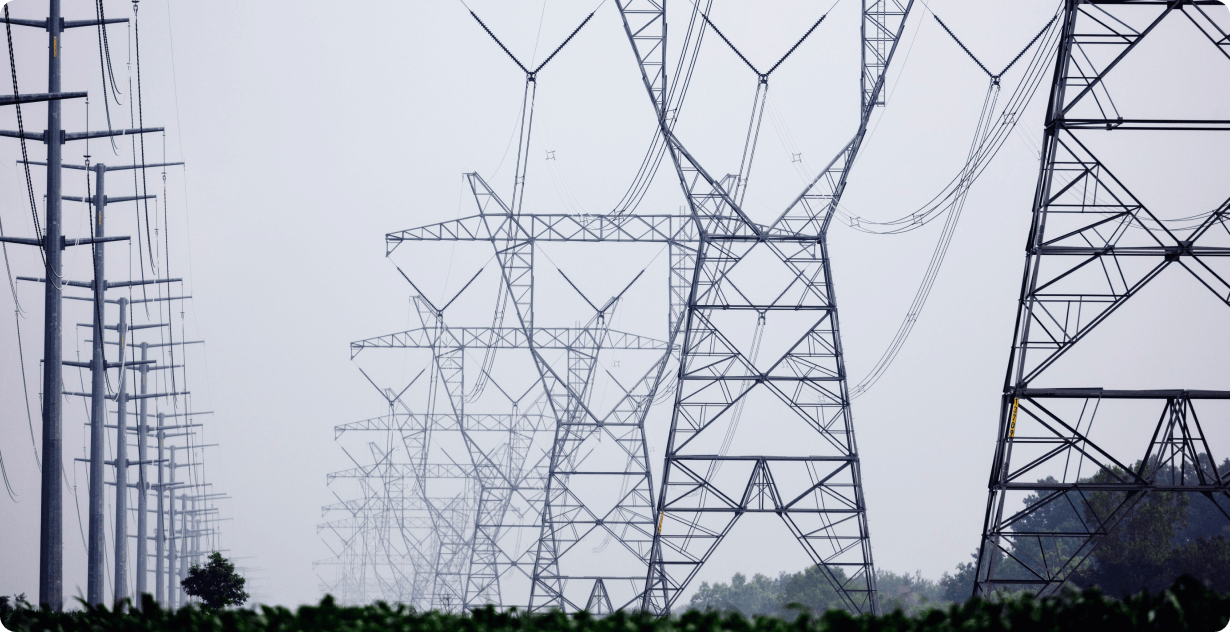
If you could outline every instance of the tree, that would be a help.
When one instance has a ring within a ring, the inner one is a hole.
[[[958,563],[954,573],[944,572],[939,582],[942,593],[942,599],[959,604],[968,601],[973,593],[973,589],[976,579],[976,571],[977,551],[971,554],[972,562]]]
[[[779,607],[782,578],[773,580],[761,574],[754,575],[750,583],[742,573],[736,573],[729,584],[721,583],[709,584],[704,581],[690,600],[689,608],[701,610],[739,611],[746,616],[775,614]]]
[[[941,605],[948,600],[945,597],[945,586],[939,582],[922,577],[921,571],[916,571],[914,575],[906,573],[899,574],[878,568],[876,574],[876,583],[882,612],[890,612],[899,610],[908,615]],[[967,588],[965,598],[970,592]],[[947,573],[943,577],[950,577]]]
[[[200,598],[210,609],[219,609],[227,606],[242,605],[250,596],[243,590],[246,580],[235,571],[235,566],[216,551],[209,556],[209,562],[203,567],[195,563],[190,567],[188,575],[181,583],[186,593],[191,596]]]
[[[1122,491],[1069,491],[1040,505],[1041,495],[1028,496],[1026,505],[1038,505],[1032,513],[1017,521],[1017,531],[1078,534],[1118,511],[1126,503],[1133,504],[1067,581],[1078,587],[1097,586],[1110,595],[1120,599],[1144,589],[1153,592],[1161,591],[1183,574],[1190,575],[1210,589],[1230,592],[1230,498],[1220,495],[1207,496],[1181,491],[1152,491],[1135,498]],[[1216,466],[1206,453],[1179,464],[1154,462],[1148,467],[1137,461],[1131,471],[1146,474],[1156,481],[1173,485],[1190,484],[1203,476],[1207,481],[1230,475],[1230,459]],[[1081,537],[1055,538],[1055,549],[1047,555],[1063,560],[1084,542]],[[1125,478],[1128,473],[1114,466],[1078,481],[1082,483],[1105,483]],[[1034,568],[1045,568],[1036,546],[1017,547],[1012,554]],[[1024,577],[1027,571],[1019,564],[1002,555],[997,562],[998,575]],[[1052,477],[1038,482],[1056,482]]]
[[[822,613],[830,609],[847,609],[846,605],[828,577],[828,573],[815,565],[810,565],[802,571],[783,578],[781,602],[782,609],[791,604],[798,604],[817,614]],[[839,583],[846,584],[846,575],[839,567],[831,570]],[[792,616],[783,612],[788,618]]]

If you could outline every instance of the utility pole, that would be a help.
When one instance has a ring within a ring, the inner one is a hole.
[[[44,235],[43,255],[47,265],[47,277],[51,281],[43,287],[43,466],[42,531],[39,535],[38,556],[38,603],[50,606],[55,611],[64,610],[64,486],[59,482],[64,458],[63,398],[59,393],[63,390],[62,349],[60,307],[63,288],[54,281],[63,275],[63,249],[60,245],[60,188],[60,163],[62,146],[59,141],[62,124],[59,101],[47,101],[47,110],[47,226]],[[48,61],[47,66],[47,92],[60,92],[60,0],[49,0],[47,15]]]
[[[169,506],[168,513],[169,534],[168,543],[167,603],[163,604],[173,609],[176,607],[177,597],[176,567],[177,555],[175,523],[175,494],[176,464],[176,446],[170,446],[170,458],[169,465],[170,487],[168,491]]]
[[[137,504],[138,508],[137,525],[137,554],[135,596],[139,605],[142,597],[146,592],[146,583],[148,570],[147,533],[147,497],[148,483],[146,474],[148,427],[147,421],[148,405],[148,398],[143,396],[148,393],[149,360],[148,356],[149,344],[144,342],[140,344],[141,361],[137,368],[139,372],[139,390],[140,394],[137,430],[138,464]]]
[[[128,399],[126,389],[126,373],[123,369],[125,363],[129,331],[128,320],[128,298],[119,298],[119,316],[117,328],[119,343],[119,362],[121,369],[118,380],[117,399],[118,406],[117,423],[116,456],[115,464],[116,472],[115,524],[114,591],[113,603],[117,609],[127,595],[127,525],[128,521],[127,508],[128,491],[127,476],[127,411]]]
[[[93,245],[94,290],[93,295],[93,332],[91,370],[91,400],[88,516],[87,599],[91,605],[101,605],[103,601],[103,576],[105,539],[104,516],[104,476],[106,404],[106,363],[104,349],[105,335],[105,245],[101,243]],[[95,165],[94,228],[95,239],[105,237],[105,165]],[[50,172],[59,170],[48,167]]]
[[[187,545],[188,523],[187,504],[188,498],[182,494],[180,498],[181,503],[180,510],[181,526],[180,524],[181,553],[179,556],[179,568],[174,593],[175,597],[173,607],[178,607],[183,605],[186,600],[186,595],[183,590],[182,584],[182,580],[186,577],[188,568],[187,561],[188,554]]]
[[[156,512],[158,516],[156,541],[157,588],[161,582],[164,531],[162,517],[163,505],[161,496],[165,487],[162,478],[163,461],[162,444],[165,431],[163,427],[165,413],[158,413],[158,423],[154,433],[158,443],[158,451],[156,461],[147,460],[148,440],[151,433],[149,425],[148,401],[153,398],[164,397],[167,393],[153,394],[148,392],[149,375],[152,371],[173,370],[183,365],[156,366],[148,356],[150,348],[157,346],[143,341],[139,346],[141,350],[141,360],[129,368],[138,372],[140,381],[138,394],[129,397],[138,399],[138,425],[137,429],[138,443],[138,482],[134,487],[138,490],[137,551],[137,573],[135,598],[148,593],[148,545],[149,535],[148,518],[148,490],[156,489],[159,495]],[[147,467],[151,462],[158,466],[157,484],[150,484]],[[143,299],[150,302],[169,300],[184,297],[173,297],[168,299]],[[131,329],[138,329],[143,326],[135,326]],[[138,300],[131,303],[143,302]]]
[[[59,612],[63,606],[63,578],[62,399],[62,285],[50,281],[45,287],[45,303],[42,423],[42,452],[44,465],[41,475],[39,603]],[[80,138],[122,135],[122,131],[66,135],[62,129],[61,99],[70,96],[61,92],[61,36],[64,29],[127,22],[127,18],[104,20],[62,20],[60,0],[49,0],[48,18],[44,20],[8,19],[9,24],[46,29],[48,36],[48,94],[44,95],[27,95],[26,102],[38,101],[45,96],[48,105],[47,128],[43,134],[28,133],[23,136],[28,139],[45,140],[47,145],[46,214],[43,239],[4,238],[8,242],[39,246],[43,250],[46,277],[54,280],[62,277],[62,250],[67,245],[62,236],[62,169],[62,143]],[[0,136],[23,137],[19,132],[1,131]],[[13,103],[24,101],[20,95],[14,95]],[[75,240],[74,246],[92,241]]]
[[[186,433],[167,434],[173,430],[184,430],[200,424],[188,424],[173,426],[166,426],[167,418],[200,414],[213,414],[209,412],[168,414],[159,411],[154,432],[157,442],[157,482],[153,487],[157,488],[155,538],[155,598],[160,605],[168,606],[168,592],[172,586],[175,560],[174,553],[174,490],[181,485],[175,481],[175,472],[179,466],[175,461],[176,446],[168,446],[167,439],[176,436],[181,436]],[[168,369],[172,370],[178,366],[173,365],[166,367],[152,367],[148,370]],[[171,451],[171,457],[168,463],[165,453],[167,446]],[[160,345],[144,343],[142,348],[147,349]],[[164,471],[170,471],[169,482],[164,475]],[[170,520],[167,516],[168,508],[167,496],[169,499]],[[168,522],[171,536],[168,537]],[[177,298],[190,298],[186,296]]]
[[[62,326],[61,305],[62,287],[54,281],[62,277],[61,216],[61,178],[62,146],[59,140],[62,131],[61,106],[58,100],[48,101],[47,130],[47,148],[46,211],[44,243],[45,273],[50,282],[45,284],[45,306],[42,422],[43,446],[40,552],[40,584],[39,603],[48,605],[55,612],[63,609],[63,488],[61,481],[63,441],[62,430]],[[59,0],[49,0],[49,13],[46,23],[49,41],[48,93],[61,92],[61,72],[59,42],[62,26]]]
[[[156,567],[155,572],[155,599],[161,605],[165,605],[165,585],[164,581],[166,546],[166,522],[164,516],[164,496],[168,491],[164,486],[164,426],[165,414],[160,411],[157,415],[156,437],[157,441],[157,487],[158,493],[156,506],[157,516],[155,546]]]
[[[108,199],[105,193],[105,175],[108,169],[105,164],[99,163],[91,168],[95,175],[95,195],[90,199],[61,195],[61,199],[90,202],[94,208],[93,249],[93,332],[91,370],[91,401],[89,483],[89,527],[87,569],[87,600],[94,605],[101,605],[103,601],[103,583],[105,538],[104,493],[105,482],[104,475],[106,406],[106,371],[109,367],[105,359],[105,292],[108,287],[105,274],[105,234],[105,209],[108,203],[148,198],[154,196],[139,196]],[[123,366],[123,355],[121,350],[120,362],[110,367]],[[60,165],[69,168],[88,169],[84,166]],[[72,361],[65,364],[76,366]]]

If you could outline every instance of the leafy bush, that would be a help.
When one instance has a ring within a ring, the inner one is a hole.
[[[402,605],[393,606],[380,602],[364,607],[338,607],[329,596],[317,606],[302,606],[296,612],[280,607],[215,611],[189,606],[176,611],[162,610],[147,595],[141,611],[119,612],[99,607],[77,612],[55,613],[19,602],[14,610],[7,602],[3,625],[15,632],[536,632],[948,632],[959,630],[970,632],[1087,630],[1203,632],[1220,631],[1230,620],[1230,596],[1222,596],[1205,588],[1200,582],[1185,576],[1167,590],[1157,594],[1140,593],[1118,602],[1093,590],[1040,599],[1025,594],[1000,601],[974,600],[909,616],[901,611],[876,617],[831,610],[818,617],[803,612],[793,621],[760,615],[750,620],[736,612],[690,611],[679,616],[660,618],[641,613],[618,612],[600,619],[584,613],[570,616],[557,612],[530,615],[485,608],[467,616],[415,611]]]

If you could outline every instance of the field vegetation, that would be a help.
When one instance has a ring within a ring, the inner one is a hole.
[[[1222,630],[1230,619],[1230,596],[1219,595],[1187,576],[1160,594],[1141,593],[1122,600],[1110,598],[1093,589],[1040,599],[1022,593],[998,600],[973,599],[943,608],[924,608],[911,615],[900,610],[881,616],[853,616],[842,610],[830,610],[817,616],[800,607],[791,619],[769,616],[744,617],[741,613],[691,610],[678,616],[658,617],[641,613],[618,612],[600,619],[584,613],[569,616],[558,612],[531,615],[485,608],[466,616],[433,612],[418,612],[404,606],[379,602],[368,606],[340,607],[328,596],[317,606],[303,606],[294,611],[281,607],[264,606],[248,609],[215,609],[187,606],[177,611],[163,610],[147,597],[140,610],[117,611],[100,608],[61,613],[34,609],[25,602],[0,601],[0,621],[13,632],[510,632],[945,632],[1099,630],[1123,631],[1212,632]]]

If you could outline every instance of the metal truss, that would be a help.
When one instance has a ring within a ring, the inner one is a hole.
[[[756,223],[739,207],[749,178],[763,106],[754,111],[739,173],[719,180],[708,174],[667,126],[667,114],[650,80],[645,83],[699,236],[688,285],[672,280],[672,298],[678,297],[682,345],[675,402],[661,486],[651,562],[642,608],[666,613],[737,522],[746,513],[776,513],[853,612],[877,611],[875,581],[826,244],[827,229],[882,88],[886,72],[911,4],[873,2],[863,10],[863,107],[855,136],[783,214],[769,223]],[[805,432],[789,434],[793,446],[742,440],[738,426],[750,403],[750,423],[762,433],[772,419]],[[629,5],[621,5],[632,45],[646,78],[651,77],[644,34],[634,38]],[[793,341],[768,358],[758,357],[766,333]],[[757,103],[762,104],[771,71],[758,76]]]
[[[541,462],[547,459],[546,448],[531,456],[534,433],[555,430],[557,425],[545,392],[516,413],[465,413],[473,392],[465,394],[465,353],[493,349],[527,349],[531,340],[540,351],[565,351],[560,367],[548,365],[551,371],[566,371],[578,391],[591,383],[599,350],[666,352],[663,342],[610,330],[598,315],[586,328],[450,328],[444,323],[443,316],[421,297],[415,297],[425,327],[353,343],[352,354],[368,349],[426,349],[432,352],[434,390],[443,393],[450,411],[416,415],[398,400],[388,415],[336,427],[337,435],[357,431],[393,432],[408,456],[432,453],[430,434],[442,431],[460,434],[471,462],[447,464],[384,463],[335,473],[328,478],[374,478],[425,491],[442,478],[470,480],[465,511],[431,521],[432,501],[420,496],[410,503],[372,502],[368,499],[345,501],[326,509],[354,511],[361,507],[388,511],[391,506],[409,512],[396,527],[400,530],[421,530],[407,539],[421,543],[416,550],[392,558],[410,562],[415,570],[402,572],[408,578],[432,577],[430,594],[403,589],[392,583],[382,587],[381,595],[406,594],[415,605],[440,609],[467,608],[487,603],[528,603],[528,594],[502,596],[501,579],[508,580],[510,571],[529,582],[537,560],[542,557],[537,545],[544,522],[541,516],[547,479],[560,483]],[[355,560],[342,574],[360,578],[378,565],[369,557],[339,555],[337,560]],[[342,539],[359,544],[379,536],[353,536],[357,531],[389,528],[389,521],[343,524],[351,531]],[[557,458],[578,463],[577,447],[569,445]],[[618,418],[609,423],[608,433],[619,432]],[[583,406],[584,396],[573,403],[572,417],[578,417],[576,406]],[[340,526],[329,522],[321,528],[335,531]],[[348,585],[341,581],[334,583],[340,589]],[[648,517],[648,501],[642,513]]]
[[[974,593],[988,594],[1001,589],[1028,589],[1044,594],[1056,592],[1073,573],[1089,562],[1100,541],[1150,492],[1181,492],[1204,496],[1230,518],[1230,484],[1216,466],[1228,450],[1205,430],[1226,418],[1230,391],[1090,388],[1089,384],[1122,379],[1089,360],[1090,334],[1113,327],[1121,307],[1148,287],[1156,291],[1193,278],[1221,303],[1230,304],[1230,284],[1225,262],[1230,252],[1229,199],[1211,208],[1184,208],[1177,220],[1156,209],[1181,192],[1181,183],[1147,180],[1152,201],[1131,192],[1140,182],[1114,173],[1102,148],[1113,131],[1117,156],[1134,149],[1154,152],[1167,142],[1208,140],[1207,132],[1230,129],[1230,120],[1209,120],[1206,113],[1196,114],[1186,99],[1159,118],[1155,112],[1142,114],[1138,97],[1156,89],[1147,79],[1122,77],[1126,70],[1205,51],[1230,58],[1225,22],[1210,17],[1215,2],[1177,0],[1172,2],[1068,0],[1044,130],[1044,153],[1033,205],[1023,284],[1003,397]],[[1184,51],[1140,45],[1163,27],[1185,30]],[[1148,378],[1142,365],[1129,367],[1127,374]],[[1068,353],[1080,345],[1086,353]]]
[[[465,468],[474,481],[472,528],[449,527],[470,537],[468,575],[458,580],[460,549],[429,567],[450,589],[468,607],[483,603],[604,612],[631,606],[666,613],[743,513],[776,513],[854,612],[876,611],[875,582],[825,237],[874,106],[881,104],[884,75],[912,3],[865,2],[862,109],[854,137],[782,215],[768,222],[754,222],[741,208],[758,134],[750,132],[739,173],[714,179],[688,152],[672,130],[683,95],[667,86],[665,4],[651,0],[616,1],[660,127],[646,166],[668,153],[688,203],[686,215],[640,215],[623,210],[609,215],[531,214],[522,209],[535,76],[528,76],[516,181],[507,204],[477,173],[467,177],[479,214],[387,235],[388,254],[410,241],[480,241],[492,243],[502,278],[491,328],[449,328],[434,305],[420,312],[423,328],[352,343],[352,357],[367,348],[431,348],[433,385],[426,414],[399,413],[338,427],[338,433],[373,429],[401,435],[407,455],[427,455],[432,449],[430,434],[451,426],[464,437],[471,460]],[[535,321],[534,268],[536,244],[552,242],[658,242],[670,248],[667,341],[607,330],[601,309],[585,327],[542,328]],[[485,350],[472,393],[490,379],[495,350],[528,352],[538,376],[534,425],[514,412],[469,413],[464,348]],[[657,359],[607,413],[589,406],[599,354],[614,348],[658,352]],[[662,483],[655,491],[644,432],[646,414],[667,377],[675,378],[673,414]],[[541,528],[530,556],[499,544],[501,530],[513,530],[503,509],[513,498],[537,501],[538,510],[521,512]],[[769,444],[733,440],[745,413],[744,431],[773,437],[779,421],[803,431]],[[530,559],[528,601],[520,600],[499,584],[502,578],[515,576]],[[549,427],[554,435],[540,461],[525,456],[535,431]],[[515,436],[501,446],[483,446],[469,423]],[[523,463],[545,462],[545,475],[539,480],[508,464],[508,454]],[[398,472],[381,470],[429,485],[435,473],[407,466]],[[694,59],[703,30],[689,31],[680,60]],[[758,353],[765,334],[790,342],[762,359]],[[763,108],[757,108],[750,130],[758,130]],[[768,74],[762,74],[757,91],[767,90]],[[436,401],[447,402],[450,411],[437,411]],[[432,507],[424,499],[414,512]]]

